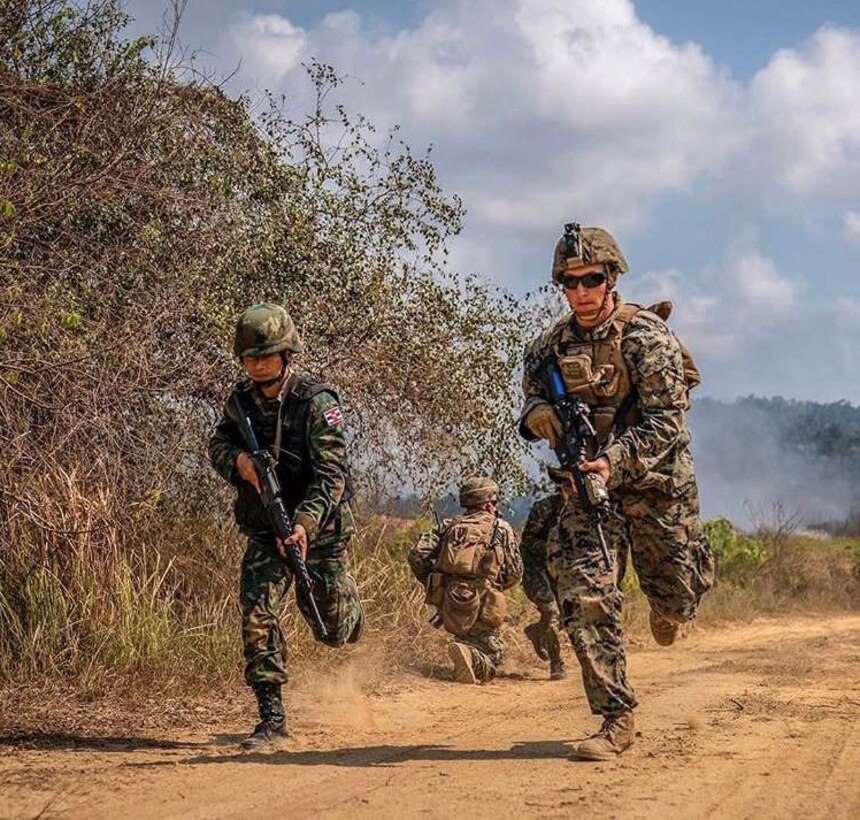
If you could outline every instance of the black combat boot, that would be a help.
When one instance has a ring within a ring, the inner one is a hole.
[[[287,739],[288,735],[286,720],[285,708],[281,696],[281,685],[261,682],[253,685],[258,704],[260,720],[253,732],[240,743],[241,748],[248,750],[262,749],[278,745]]]

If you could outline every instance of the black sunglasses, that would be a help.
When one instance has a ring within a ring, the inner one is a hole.
[[[580,285],[589,290],[596,288],[603,284],[607,279],[607,274],[603,271],[596,271],[578,277],[572,276],[562,278],[562,284],[565,289],[574,290]]]

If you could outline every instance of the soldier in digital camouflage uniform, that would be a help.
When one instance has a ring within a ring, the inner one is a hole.
[[[315,579],[313,594],[329,636],[324,642],[334,647],[359,640],[364,618],[354,579],[347,572],[347,550],[355,528],[349,501],[351,494],[349,468],[347,462],[343,411],[333,387],[293,370],[292,357],[303,349],[301,341],[289,314],[278,305],[260,304],[246,309],[237,322],[233,349],[248,376],[234,388],[241,393],[260,444],[269,450],[276,461],[283,497],[295,525],[288,542],[297,544],[305,556],[310,575]],[[259,495],[259,483],[229,402],[209,442],[210,461],[219,474],[238,489],[234,509],[237,524],[249,542],[242,562],[240,591],[246,681],[257,697],[261,722],[241,744],[246,748],[261,747],[281,740],[288,735],[281,689],[288,677],[285,640],[279,624],[279,609],[293,581]]]
[[[620,620],[622,600],[615,563],[628,549],[641,586],[651,605],[651,630],[658,644],[673,644],[680,625],[694,619],[701,597],[713,583],[713,558],[703,533],[686,416],[689,387],[695,383],[692,362],[685,372],[685,356],[677,339],[657,313],[625,303],[615,289],[617,277],[629,268],[614,239],[604,230],[570,224],[555,247],[552,280],[563,288],[571,310],[526,347],[523,384],[525,401],[520,420],[520,433],[528,440],[545,439],[554,447],[563,430],[550,402],[544,368],[547,362],[558,363],[568,392],[578,395],[590,407],[600,446],[582,465],[584,471],[602,477],[610,492],[612,506],[603,525],[614,566],[606,567],[590,520],[574,492],[568,494],[548,543],[548,567],[556,585],[562,620],[581,666],[584,686],[592,712],[605,718],[599,733],[577,747],[579,758],[607,760],[632,745],[634,735],[633,710],[638,704],[627,678],[624,639]]]
[[[460,487],[459,499],[465,514],[443,522],[440,526],[423,535],[409,553],[408,560],[414,575],[426,587],[426,602],[437,607],[438,621],[455,639],[448,648],[454,666],[454,677],[458,682],[472,684],[492,680],[503,659],[505,648],[499,629],[507,611],[504,591],[515,585],[522,578],[522,564],[515,535],[510,525],[498,516],[498,485],[490,479],[478,477],[466,480]]]
[[[526,626],[524,631],[539,658],[550,663],[550,676],[552,680],[565,679],[567,675],[558,634],[559,626],[559,612],[553,582],[548,573],[547,564],[547,541],[551,530],[557,519],[561,502],[560,492],[535,501],[529,512],[520,541],[520,550],[523,566],[522,586],[527,597],[537,608],[540,614],[539,620]]]

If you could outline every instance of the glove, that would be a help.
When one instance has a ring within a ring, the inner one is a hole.
[[[525,426],[537,437],[547,440],[551,447],[555,448],[563,434],[562,424],[554,409],[548,404],[538,404],[528,415],[525,420]]]

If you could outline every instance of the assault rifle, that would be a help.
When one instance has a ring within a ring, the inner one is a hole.
[[[313,583],[298,545],[285,543],[292,533],[293,525],[284,502],[274,460],[269,452],[260,446],[241,396],[238,392],[234,392],[230,400],[236,415],[239,428],[247,444],[261,488],[260,495],[281,548],[286,563],[295,578],[296,596],[299,609],[319,641],[329,637],[312,592]]]
[[[612,565],[602,525],[603,519],[609,508],[609,495],[605,484],[597,474],[583,473],[579,465],[597,450],[597,435],[591,420],[588,406],[577,396],[568,394],[565,383],[557,363],[551,360],[546,367],[546,380],[554,410],[562,423],[563,435],[554,449],[562,469],[570,474],[580,502],[587,511],[596,534],[607,570],[611,569]]]

